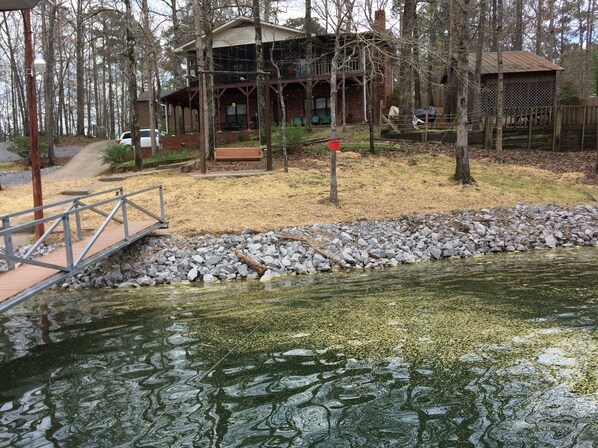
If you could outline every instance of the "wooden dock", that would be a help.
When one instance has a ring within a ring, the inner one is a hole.
[[[80,271],[158,229],[168,227],[164,215],[164,204],[161,186],[155,186],[124,195],[122,188],[116,189],[118,195],[90,204],[84,204],[81,200],[114,193],[114,189],[75,198],[64,212],[27,223],[11,226],[10,219],[31,211],[32,209],[3,216],[0,234],[5,240],[5,253],[0,253],[0,258],[7,259],[8,271],[0,274],[0,313],[53,285],[63,282]],[[52,223],[41,238],[23,255],[14,252],[11,239],[14,232],[43,223]],[[33,259],[35,251],[60,224],[62,222],[64,245],[48,254]],[[101,215],[106,218],[92,236],[82,237],[81,211],[90,211]],[[159,192],[160,213],[156,214],[135,202],[130,198],[153,191]],[[127,206],[145,214],[142,220],[133,221],[127,220]],[[98,208],[103,205],[114,206],[110,213],[104,212]],[[69,224],[71,217],[76,226],[76,234],[71,231]],[[117,217],[117,212],[121,212],[122,219]]]
[[[26,292],[39,284],[46,284],[46,288],[65,279],[71,274],[62,271],[34,265],[23,265],[15,269],[0,274],[0,307],[5,302]],[[124,241],[124,226],[120,225],[103,232],[87,253],[83,261],[103,252],[111,253],[119,249]],[[134,241],[153,231],[157,226],[156,221],[144,221],[140,222],[129,222],[129,238],[127,243]],[[66,264],[66,251],[63,247],[35,260],[47,263],[62,265]],[[77,258],[88,243],[91,236],[73,244],[73,253]]]

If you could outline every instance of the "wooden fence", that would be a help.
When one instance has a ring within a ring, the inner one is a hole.
[[[581,106],[563,106],[505,110],[503,117],[503,147],[562,151],[597,149],[598,145],[598,105],[583,105]],[[439,115],[435,120],[415,122],[412,116],[400,116],[390,117],[382,115],[383,133],[387,133],[389,137],[403,140],[427,142],[434,141],[449,143],[456,143],[456,116]],[[493,148],[496,137],[495,114],[491,111],[482,115],[468,114],[469,129],[468,138],[470,144]]]

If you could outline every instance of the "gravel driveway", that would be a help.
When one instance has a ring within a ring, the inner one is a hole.
[[[31,182],[31,171],[27,170],[28,171],[0,171],[0,186],[12,186]],[[78,146],[66,146],[64,147],[55,147],[55,156],[63,158],[73,158],[82,148]],[[0,163],[4,162],[8,162],[22,160],[19,156],[7,150],[9,143],[7,142],[0,142]],[[42,168],[42,176],[50,173],[56,171],[58,167]]]
[[[31,182],[31,170],[25,171],[0,171],[0,186],[11,186],[23,184]],[[49,168],[43,168],[41,171],[42,177],[47,174],[56,171],[59,167],[51,167]]]
[[[8,162],[21,160],[21,158],[17,155],[9,151],[8,150],[9,143],[7,142],[0,142],[0,163],[3,162]]]

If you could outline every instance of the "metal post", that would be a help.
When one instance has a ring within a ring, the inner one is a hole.
[[[122,198],[120,199],[121,203],[122,212],[124,231],[124,240],[127,241],[129,240],[129,235],[128,222],[127,215],[126,202],[126,198]]]
[[[74,202],[75,214],[76,219],[77,237],[77,241],[81,241],[82,237],[82,229],[81,222],[80,213],[78,209],[80,203],[78,199],[77,198]]]
[[[69,214],[65,213],[63,216],[63,227],[65,248],[67,265],[70,273],[74,270],[73,256],[73,252],[71,236],[70,231],[70,223]]]
[[[165,210],[163,194],[163,187],[161,184],[159,187],[160,204],[161,214],[161,220],[164,224],[165,220]]]
[[[26,9],[22,11],[25,31],[24,35],[25,49],[26,80],[29,124],[29,133],[31,148],[31,165],[32,173],[33,201],[34,207],[42,206],[41,165],[38,142],[38,124],[35,82],[35,75],[33,71],[33,59],[32,36],[30,10]],[[44,223],[35,226],[35,236],[38,240],[44,233]],[[33,219],[38,220],[43,218],[43,210],[35,210]]]
[[[12,240],[12,234],[8,231],[4,236],[5,253],[9,257],[13,256],[14,254]],[[10,228],[10,217],[2,217],[2,230]],[[7,257],[7,265],[9,270],[14,269],[14,261]]]

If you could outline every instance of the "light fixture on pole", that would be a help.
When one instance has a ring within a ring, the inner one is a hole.
[[[39,75],[43,75],[45,73],[46,69],[46,63],[41,54],[37,54],[34,61],[33,60],[33,65],[34,75],[39,74]]]
[[[38,142],[38,134],[37,111],[34,71],[35,67],[33,58],[32,35],[30,9],[36,6],[39,0],[5,0],[0,5],[0,11],[21,10],[24,24],[24,33],[25,59],[27,95],[30,140],[31,148],[31,164],[33,196],[33,204],[36,209],[34,213],[34,220],[43,219],[42,200],[41,163]],[[42,223],[35,226],[35,235],[38,239],[44,234],[44,225]],[[45,68],[45,61],[42,66]]]

